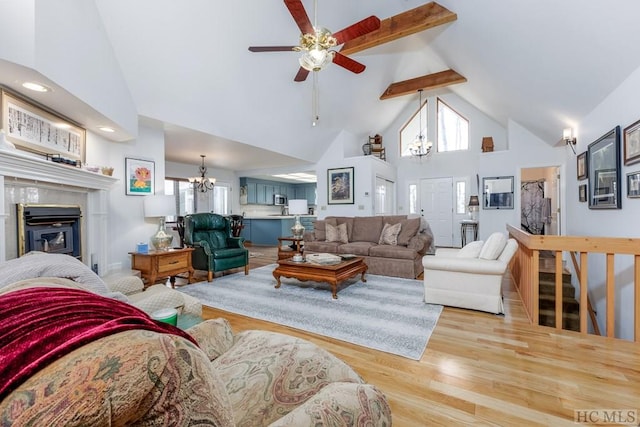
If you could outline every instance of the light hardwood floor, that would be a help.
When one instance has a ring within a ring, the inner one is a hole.
[[[208,308],[203,311],[206,318],[226,317],[236,332],[247,329],[261,329],[282,332],[307,339],[326,349],[350,364],[365,380],[383,390],[389,400],[395,426],[455,425],[550,426],[574,426],[574,410],[632,409],[632,416],[640,416],[640,344],[585,335],[529,325],[510,278],[506,277],[503,282],[506,311],[504,316],[445,307],[420,361],[415,361],[271,323]],[[250,267],[255,268],[276,262],[276,248],[250,247],[250,251],[261,255],[251,258]],[[589,412],[592,420],[599,413]],[[635,419],[635,425],[640,424],[640,419]]]

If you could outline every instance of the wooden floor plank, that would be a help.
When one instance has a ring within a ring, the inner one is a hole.
[[[204,309],[205,318],[226,317],[236,332],[247,329],[265,329],[289,334],[310,340],[344,360],[366,380],[385,392],[393,412],[394,425],[405,427],[432,425],[574,426],[574,410],[610,409],[614,408],[640,411],[640,344],[543,327],[529,325],[521,303],[510,277],[505,277],[503,284],[506,315],[498,315],[445,307],[421,360],[415,361],[287,327],[209,308]],[[250,269],[274,263],[277,257],[275,247],[254,247],[250,250],[262,255],[250,258]]]

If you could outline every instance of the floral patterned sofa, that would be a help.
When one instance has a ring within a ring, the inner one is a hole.
[[[382,392],[366,383],[344,362],[308,341],[272,332],[252,330],[234,334],[225,319],[203,321],[186,331],[199,345],[179,335],[135,328],[105,336],[87,343],[44,366],[0,399],[0,426],[194,426],[391,426],[390,409]],[[8,294],[0,296],[0,317],[7,308],[2,301]],[[97,296],[114,304],[127,305],[122,302]],[[0,329],[0,337],[7,332]]]

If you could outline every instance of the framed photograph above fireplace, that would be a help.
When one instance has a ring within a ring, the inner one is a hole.
[[[57,154],[64,158],[85,162],[85,151],[86,131],[68,120],[52,112],[44,110],[33,103],[1,89],[0,94],[2,112],[0,122],[0,128],[4,129],[7,139],[14,144],[16,148],[45,155]]]

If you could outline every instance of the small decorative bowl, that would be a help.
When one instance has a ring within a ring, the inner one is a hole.
[[[112,175],[114,168],[112,167],[103,167],[102,166],[101,171],[103,175],[112,176]]]

